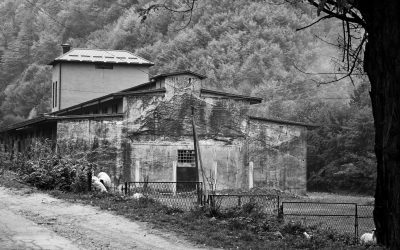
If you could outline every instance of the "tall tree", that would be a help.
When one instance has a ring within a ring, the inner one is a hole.
[[[317,8],[317,14],[324,13],[322,19],[337,18],[343,21],[345,45],[348,49],[353,37],[352,31],[356,28],[364,28],[365,35],[355,55],[356,62],[363,47],[362,42],[366,43],[363,57],[364,61],[364,70],[367,74],[371,85],[370,94],[374,119],[375,133],[375,151],[377,162],[377,181],[376,185],[374,217],[378,242],[392,249],[400,249],[400,183],[398,179],[400,175],[400,86],[400,69],[399,65],[400,55],[400,2],[395,0],[323,0],[319,1],[307,0],[308,3]],[[347,50],[347,55],[351,55],[351,51]],[[352,74],[351,67],[348,74]]]

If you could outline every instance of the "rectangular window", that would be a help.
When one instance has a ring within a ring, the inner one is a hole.
[[[107,106],[103,106],[102,109],[102,114],[107,114],[108,113],[107,110],[108,112],[108,107]]]
[[[95,64],[95,68],[98,69],[113,69],[113,65],[111,64]]]
[[[55,107],[57,107],[57,100],[58,102],[57,97],[57,80],[55,83],[55,105],[54,103]]]
[[[178,163],[195,163],[195,154],[194,150],[178,150]]]
[[[115,114],[118,112],[118,104],[116,103],[112,105],[112,113]]]
[[[52,106],[54,109],[54,102],[55,104],[54,95],[54,82],[52,82]]]

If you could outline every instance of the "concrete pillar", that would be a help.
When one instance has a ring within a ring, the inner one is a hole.
[[[172,182],[176,182],[172,184],[172,190],[174,197],[176,194],[176,190],[177,174],[177,161],[173,161],[172,163],[173,169],[173,175]]]
[[[249,169],[248,173],[249,181],[249,189],[253,188],[254,183],[253,180],[254,169],[253,162],[249,162]]]
[[[214,190],[218,189],[217,188],[217,180],[218,170],[218,166],[216,161],[213,162],[214,174],[214,184],[213,182]]]
[[[135,182],[140,182],[140,161],[137,160],[135,163]]]

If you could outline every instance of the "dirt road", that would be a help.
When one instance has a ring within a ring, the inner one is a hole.
[[[0,186],[0,249],[7,249],[178,249],[199,249],[193,245],[170,234],[151,229],[144,223],[130,221],[124,218],[93,207],[68,202],[53,198],[45,194],[26,191],[11,190]]]

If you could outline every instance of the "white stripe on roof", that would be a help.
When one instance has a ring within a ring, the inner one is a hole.
[[[153,63],[132,53],[128,51],[122,50],[111,50],[89,49],[79,49],[75,48],[64,54],[56,58],[54,61],[67,61],[90,62],[116,63],[127,64],[153,64]]]

